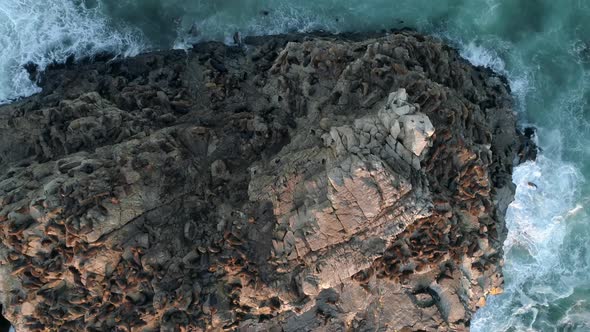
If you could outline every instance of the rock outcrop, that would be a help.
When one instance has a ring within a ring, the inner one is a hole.
[[[406,31],[381,36],[298,35],[246,38],[244,48],[212,43],[197,44],[193,50],[158,52],[127,59],[85,62],[52,68],[41,75],[42,93],[0,108],[0,297],[6,317],[21,331],[197,331],[201,330],[276,331],[466,331],[473,311],[484,305],[486,295],[502,292],[502,243],[505,236],[504,213],[513,196],[512,167],[535,146],[517,132],[506,80],[486,69],[473,67],[439,40]]]

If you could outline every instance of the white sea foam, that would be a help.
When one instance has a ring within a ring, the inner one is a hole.
[[[569,215],[575,207],[576,190],[583,179],[576,168],[554,157],[548,158],[541,153],[535,162],[527,162],[515,168],[512,180],[517,186],[514,202],[510,206],[506,215],[508,235],[504,244],[505,264],[503,271],[505,278],[505,291],[503,295],[488,299],[488,305],[478,311],[472,323],[472,331],[506,331],[510,326],[521,330],[531,330],[540,308],[556,300],[571,295],[574,287],[562,275],[564,271],[560,255],[560,249],[565,239]]]
[[[471,327],[471,331],[506,331],[514,327],[519,331],[536,331],[533,326],[536,322],[541,308],[558,299],[570,296],[573,292],[573,284],[563,277],[564,271],[560,253],[560,249],[567,235],[567,223],[569,219],[579,213],[582,208],[576,204],[575,200],[583,178],[577,169],[572,165],[561,161],[562,143],[558,130],[544,130],[540,128],[537,133],[541,137],[552,137],[543,147],[546,152],[539,155],[536,161],[530,161],[514,168],[513,181],[517,186],[515,197],[506,214],[507,238],[504,244],[505,264],[503,270],[505,281],[505,291],[501,296],[488,297],[487,306],[479,310],[474,317]],[[462,44],[461,55],[473,64],[490,68],[507,76],[519,110],[526,113],[525,97],[531,90],[527,73],[514,74],[507,71],[505,64],[497,54],[475,43]]]
[[[494,52],[483,47],[484,46],[479,45],[474,42],[470,42],[462,47],[460,51],[461,56],[466,59],[472,64],[476,66],[481,66],[490,68],[498,72],[503,73],[505,72],[505,64],[503,60]]]
[[[590,331],[590,315],[587,314],[590,309],[590,305],[587,300],[580,300],[567,310],[565,316],[558,322],[559,330],[561,331],[584,332]]]
[[[511,72],[506,69],[506,65],[498,53],[487,48],[478,43],[472,41],[467,43],[459,42],[460,48],[460,55],[472,64],[476,66],[480,66],[489,68],[507,77],[508,79],[512,94],[516,102],[516,108],[522,112],[526,112],[526,95],[531,92],[533,88],[529,81],[530,73],[524,71],[519,73]],[[511,45],[503,45],[506,43],[494,38],[491,40],[487,40],[488,44],[492,44],[504,49],[510,49]],[[447,35],[443,35],[447,38],[452,39]]]
[[[108,21],[99,14],[99,8],[88,9],[71,1],[57,0],[1,0],[0,5],[0,104],[15,98],[30,95],[39,91],[38,87],[30,81],[27,73],[22,66],[30,62],[37,64],[41,70],[53,62],[63,62],[70,55],[77,57],[91,56],[99,52],[107,52],[124,55],[133,55],[145,48],[139,33],[131,30],[122,31],[114,31],[108,25]]]

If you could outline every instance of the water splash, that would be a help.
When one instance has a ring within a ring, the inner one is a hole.
[[[126,56],[136,54],[145,48],[141,38],[139,32],[131,29],[118,31],[109,26],[108,20],[100,15],[97,8],[93,10],[88,9],[82,4],[76,4],[70,1],[56,0],[37,1],[33,0],[2,0],[0,6],[0,104],[8,102],[18,97],[27,96],[40,91],[38,87],[32,82],[23,66],[30,62],[37,64],[41,70],[53,62],[63,62],[70,56],[80,57],[91,56],[100,52],[108,52]]]
[[[545,313],[550,305],[575,293],[575,285],[582,280],[576,277],[564,278],[570,273],[571,265],[567,265],[562,253],[563,247],[569,237],[568,222],[584,212],[584,206],[577,201],[584,179],[576,166],[562,160],[564,146],[563,135],[556,129],[547,130],[539,127],[537,134],[542,138],[540,143],[543,150],[535,161],[530,161],[516,167],[513,176],[513,181],[517,186],[514,200],[510,205],[506,213],[507,238],[504,244],[505,263],[503,270],[505,281],[505,289],[503,295],[488,297],[487,306],[479,310],[474,316],[471,327],[471,331],[531,331],[555,329],[560,325],[579,326],[570,322],[578,319],[568,314],[573,307],[569,308],[561,322],[552,322]],[[526,112],[526,97],[533,92],[529,79],[530,73],[523,71],[518,75],[506,69],[506,65],[497,53],[472,41],[464,44],[459,43],[462,56],[475,65],[490,68],[507,76],[520,113]],[[566,94],[571,97],[571,92]]]
[[[505,280],[505,291],[503,295],[489,298],[488,305],[477,312],[472,325],[472,331],[507,331],[510,327],[522,330],[533,330],[540,310],[552,302],[571,295],[574,291],[570,283],[563,279],[564,271],[561,260],[560,249],[567,235],[567,223],[575,206],[576,189],[582,178],[578,171],[572,165],[548,158],[541,154],[535,162],[528,162],[515,168],[513,179],[517,186],[514,202],[509,206],[506,218],[508,233],[504,246],[506,264],[503,269]]]

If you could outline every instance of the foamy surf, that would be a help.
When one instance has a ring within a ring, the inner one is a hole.
[[[505,63],[501,59],[496,53],[481,46],[473,42],[471,42],[461,48],[460,54],[472,64],[476,66],[482,66],[490,68],[498,72],[503,73],[505,72]]]
[[[570,296],[574,289],[561,278],[564,273],[560,251],[566,237],[568,219],[580,213],[584,208],[575,202],[583,178],[574,165],[561,161],[562,141],[554,138],[549,146],[541,146],[550,156],[541,152],[535,161],[529,161],[514,168],[513,181],[517,186],[514,200],[510,205],[506,213],[507,238],[504,244],[504,264],[503,271],[505,280],[504,293],[498,296],[488,296],[487,305],[475,314],[470,329],[475,332],[506,331],[513,329],[520,331],[537,331],[540,325],[557,330],[557,326],[539,318],[540,311],[549,303]],[[505,64],[496,53],[473,42],[461,46],[461,55],[473,64],[490,68],[507,76],[520,113],[526,112],[526,96],[530,91],[526,73],[515,74],[507,71]],[[559,138],[559,133],[545,131],[541,129],[538,134]]]
[[[99,8],[89,9],[82,4],[76,4],[70,1],[56,0],[2,0],[0,4],[0,104],[8,102],[16,98],[27,96],[39,92],[39,88],[32,82],[23,66],[30,62],[37,64],[41,70],[53,62],[62,62],[72,55],[77,58],[91,56],[100,52],[106,52],[123,55],[133,55],[143,50],[145,46],[139,33],[133,30],[117,31],[110,27],[108,20],[100,15]]]
[[[505,290],[503,295],[489,298],[487,306],[477,312],[472,324],[472,331],[506,331],[511,327],[520,330],[534,331],[539,310],[548,303],[570,295],[573,290],[561,277],[564,271],[560,258],[560,250],[565,238],[569,214],[575,207],[576,188],[582,179],[580,174],[573,166],[555,159],[549,159],[541,153],[535,162],[527,162],[514,169],[513,181],[517,186],[514,202],[509,206],[506,217],[508,235],[504,245],[505,265],[503,270],[505,279]],[[548,284],[549,280],[556,281]]]

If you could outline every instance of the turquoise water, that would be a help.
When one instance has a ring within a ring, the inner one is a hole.
[[[584,175],[590,175],[590,84],[590,1],[584,0],[363,0],[289,0],[188,0],[0,0],[0,102],[39,91],[27,78],[20,65],[32,61],[44,66],[54,60],[63,61],[69,54],[88,55],[105,50],[125,56],[149,49],[183,48],[197,41],[213,39],[229,41],[236,30],[247,36],[320,29],[336,32],[408,27],[440,36],[460,48],[463,55],[475,64],[488,66],[505,74],[510,80],[521,122],[537,126],[539,143],[544,150],[536,162],[522,165],[515,171],[514,182],[519,184],[515,201],[507,212],[509,235],[505,245],[505,266],[506,288],[504,294],[488,299],[488,305],[477,313],[472,323],[473,331],[590,331],[590,227],[587,207],[590,202],[590,187],[584,180]],[[537,188],[529,186],[528,182],[536,183]]]

